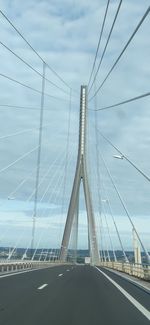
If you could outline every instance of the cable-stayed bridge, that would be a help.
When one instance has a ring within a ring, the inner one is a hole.
[[[124,58],[146,23],[148,27],[150,7],[145,6],[144,11],[139,14],[129,36],[114,57],[110,65],[108,49],[115,34],[116,27],[123,8],[123,0],[117,2],[114,15],[106,34],[107,21],[112,4],[109,0],[105,4],[99,32],[97,46],[86,83],[80,75],[81,83],[72,87],[72,80],[67,79],[52,66],[28,40],[16,25],[4,12],[0,11],[2,29],[4,34],[0,39],[1,53],[1,69],[0,73],[1,93],[0,109],[1,121],[0,147],[1,152],[0,171],[1,180],[0,197],[0,222],[1,226],[0,247],[0,324],[73,324],[138,324],[150,324],[150,253],[149,230],[149,190],[150,174],[144,152],[149,146],[145,120],[150,117],[147,108],[150,92],[146,90],[136,92],[134,96],[130,92],[126,98],[124,88],[119,101],[110,91],[114,86],[110,80]],[[138,137],[135,148],[134,131],[137,123],[142,140],[145,135],[143,147]],[[148,69],[143,74],[138,70],[140,80],[147,80]],[[139,159],[134,159],[133,150],[138,151]],[[143,108],[142,113],[137,112],[138,102]],[[8,41],[5,35],[10,33],[13,41]],[[105,99],[101,96],[102,90],[106,87]],[[102,67],[105,61],[109,63],[103,70]],[[121,79],[126,77],[121,71]],[[128,62],[129,68],[134,62]],[[113,101],[108,101],[112,94]],[[126,113],[130,116],[127,121]]]

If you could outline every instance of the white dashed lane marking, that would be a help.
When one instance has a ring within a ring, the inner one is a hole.
[[[38,290],[41,290],[45,288],[48,284],[43,284],[42,286],[38,287]]]

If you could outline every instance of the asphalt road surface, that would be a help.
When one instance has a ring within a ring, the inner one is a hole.
[[[68,266],[58,266],[41,270],[37,270],[15,275],[7,276],[0,276],[0,325],[114,325],[146,325],[150,324],[150,293],[130,283],[126,280],[111,272],[101,268],[100,270],[91,266],[86,266],[70,265]]]

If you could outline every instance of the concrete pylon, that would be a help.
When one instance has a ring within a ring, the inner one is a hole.
[[[134,256],[135,264],[142,264],[141,251],[140,247],[136,233],[134,229],[132,229],[133,241]]]
[[[97,237],[96,232],[95,221],[92,204],[92,200],[89,186],[87,169],[86,160],[86,137],[87,115],[87,86],[81,86],[80,105],[80,119],[79,136],[79,140],[78,155],[76,169],[73,186],[69,205],[67,217],[63,236],[60,254],[60,259],[63,263],[66,260],[69,242],[71,232],[73,224],[73,222],[77,209],[81,181],[83,182],[83,186],[85,198],[86,209],[87,213],[88,227],[89,238],[90,250],[91,264],[99,264],[100,258],[98,247]]]

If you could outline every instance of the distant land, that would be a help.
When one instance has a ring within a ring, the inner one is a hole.
[[[23,258],[25,260],[29,260],[35,253],[34,260],[37,260],[54,261],[58,260],[59,256],[60,250],[59,248],[49,248],[51,249],[44,248],[40,248],[36,250],[36,254],[34,249],[18,248],[14,249],[13,247],[0,247],[0,259],[4,260],[5,259],[18,260]],[[76,251],[70,249],[68,252],[68,261],[76,261],[79,263],[84,263],[85,257],[89,256],[89,250],[81,250],[81,249]],[[122,262],[124,261],[123,254],[121,250],[115,250],[115,252],[117,260]],[[126,254],[128,258],[129,262],[134,263],[134,252],[132,251],[126,251]],[[105,249],[105,251],[100,251],[100,253],[101,257],[106,258],[108,262],[108,253]],[[112,262],[114,260],[113,251],[109,250],[109,256]],[[141,253],[142,257],[142,262],[146,264],[146,259],[144,254],[143,252]]]

